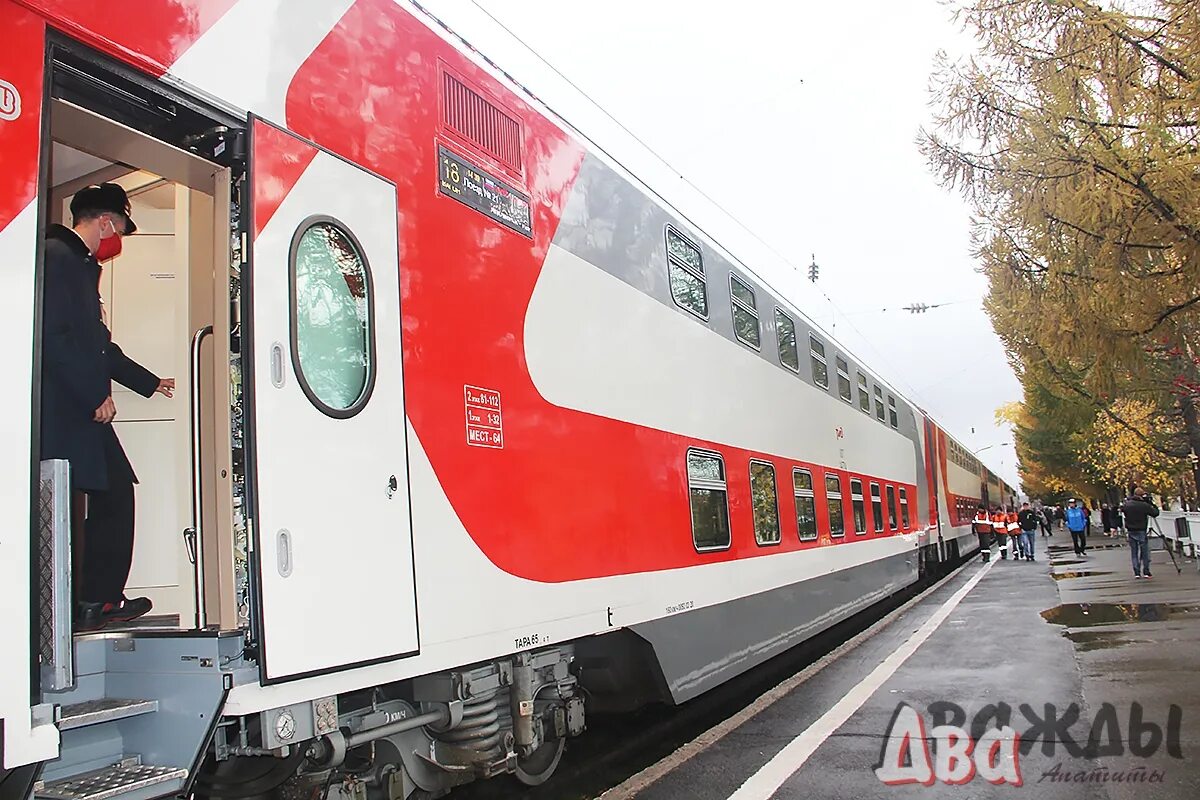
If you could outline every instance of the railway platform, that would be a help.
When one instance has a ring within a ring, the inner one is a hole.
[[[1200,794],[1200,578],[1194,561],[1180,559],[1181,574],[1163,549],[1153,551],[1153,579],[1135,581],[1125,540],[1094,537],[1086,557],[1074,556],[1066,531],[1038,539],[1038,561],[974,560],[870,629],[758,700],[742,712],[604,795],[602,800],[749,800],[818,798],[1011,797],[1024,791],[1039,798],[1195,798]]]

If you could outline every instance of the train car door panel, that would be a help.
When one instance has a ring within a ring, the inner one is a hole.
[[[253,246],[251,296],[257,530],[257,592],[263,650],[261,669],[264,683],[412,655],[419,649],[408,485],[400,322],[396,191],[393,184],[256,118],[252,127]]]

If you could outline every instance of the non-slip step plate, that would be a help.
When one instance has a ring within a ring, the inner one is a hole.
[[[119,764],[108,768],[53,782],[35,790],[35,797],[41,800],[110,800],[148,787],[186,779],[189,770],[179,767],[154,766],[135,764]]]
[[[104,698],[100,699],[62,706],[59,724],[60,730],[68,730],[130,717],[156,712],[158,708],[158,700]]]

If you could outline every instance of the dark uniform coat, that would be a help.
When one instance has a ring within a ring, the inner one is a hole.
[[[112,379],[147,398],[153,395],[161,379],[126,356],[114,342],[102,319],[99,289],[100,266],[76,232],[59,225],[52,225],[47,233],[43,289],[41,424],[41,459],[66,459],[70,461],[73,489],[99,492],[109,489],[109,480],[136,482],[136,477],[111,424],[93,422],[94,411],[110,396]]]

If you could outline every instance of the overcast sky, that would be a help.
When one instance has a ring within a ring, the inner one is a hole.
[[[576,126],[646,180],[870,367],[922,407],[972,450],[1015,487],[1017,472],[1009,432],[994,425],[994,410],[1022,393],[980,303],[987,287],[970,254],[969,210],[959,197],[937,186],[915,144],[919,130],[931,120],[928,86],[938,48],[961,54],[971,45],[939,0],[858,0],[854,3],[754,1],[709,5],[677,0],[428,0],[422,3]],[[599,110],[487,16],[485,9],[605,110]],[[913,302],[950,305],[915,316],[898,309]],[[814,255],[821,272],[816,287],[807,281],[807,267]],[[652,153],[630,138],[604,111],[647,144]]]

